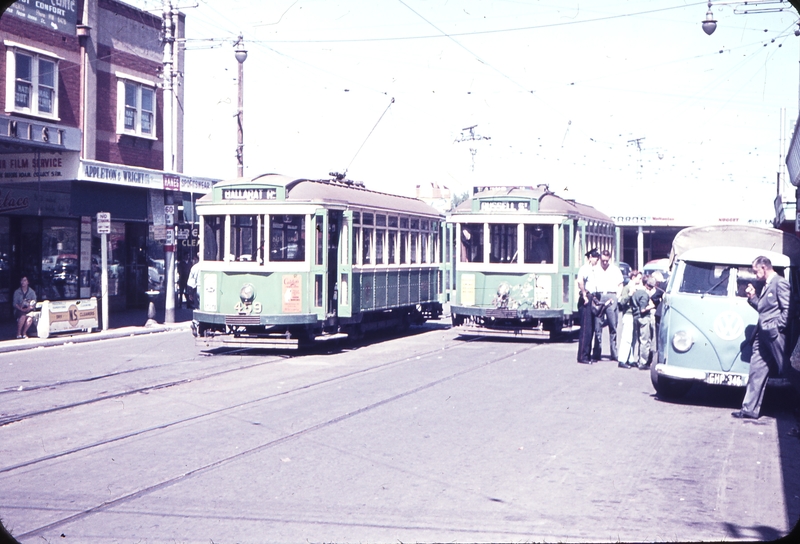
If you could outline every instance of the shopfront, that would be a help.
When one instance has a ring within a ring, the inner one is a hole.
[[[76,153],[5,153],[0,159],[0,319],[10,319],[12,312],[12,295],[24,274],[40,300],[61,300],[100,296],[101,239],[97,232],[97,212],[111,213],[111,232],[107,237],[108,249],[109,311],[147,306],[147,290],[163,290],[166,276],[164,246],[169,229],[177,230],[177,258],[185,254],[192,258],[196,252],[193,202],[211,189],[212,180],[79,159]],[[47,160],[61,167],[42,177],[41,166]],[[38,170],[36,177],[28,174],[31,169]],[[166,212],[171,210],[175,212],[172,218]]]

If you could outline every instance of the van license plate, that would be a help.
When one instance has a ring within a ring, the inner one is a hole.
[[[709,372],[706,376],[705,382],[711,384],[734,386],[740,387],[745,385],[744,384],[743,376],[738,374],[732,374]]]

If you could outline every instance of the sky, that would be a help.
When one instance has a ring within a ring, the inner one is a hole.
[[[701,30],[708,3],[677,0],[239,0],[172,0],[186,14],[185,119],[185,173],[227,180],[236,176],[237,38],[241,33],[248,55],[244,65],[244,176],[273,172],[301,178],[325,178],[338,171],[374,190],[414,197],[416,185],[434,183],[460,194],[477,185],[548,185],[557,195],[588,204],[609,215],[773,218],[778,187],[793,201],[794,187],[777,181],[800,107],[800,38],[796,37],[798,13],[786,2],[784,12],[744,13],[742,5],[712,5],[718,29],[709,37]],[[141,9],[160,9],[162,0],[130,0]],[[777,6],[749,2],[748,11]]]

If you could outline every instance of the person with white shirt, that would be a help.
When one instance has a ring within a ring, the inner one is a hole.
[[[617,301],[623,285],[623,278],[622,273],[618,266],[611,263],[611,254],[609,250],[603,250],[600,257],[599,264],[595,269],[594,280],[595,296],[602,306],[599,315],[595,316],[594,328],[595,340],[592,359],[596,361],[600,360],[602,352],[602,339],[604,325],[608,325],[610,346],[610,356],[611,360],[617,361],[617,332],[618,314]]]
[[[594,317],[592,311],[592,301],[595,289],[595,271],[600,255],[597,249],[592,249],[585,254],[587,261],[579,270],[577,279],[578,297],[578,307],[580,327],[577,362],[584,364],[592,364],[591,355],[592,341],[594,337]]]

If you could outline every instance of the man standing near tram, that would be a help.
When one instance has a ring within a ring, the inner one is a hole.
[[[623,286],[623,278],[620,268],[616,265],[611,263],[611,253],[607,249],[602,251],[600,258],[599,265],[595,267],[595,296],[602,306],[595,318],[594,328],[595,340],[592,359],[596,361],[600,361],[602,350],[602,340],[604,323],[608,325],[610,346],[610,357],[612,361],[617,361],[617,333],[618,313],[617,300]]]
[[[592,249],[585,254],[587,262],[579,269],[577,283],[579,293],[578,306],[580,331],[577,362],[585,364],[591,364],[592,341],[594,337],[594,316],[592,310],[592,299],[596,290],[595,277],[595,271],[600,255],[597,249]]]

